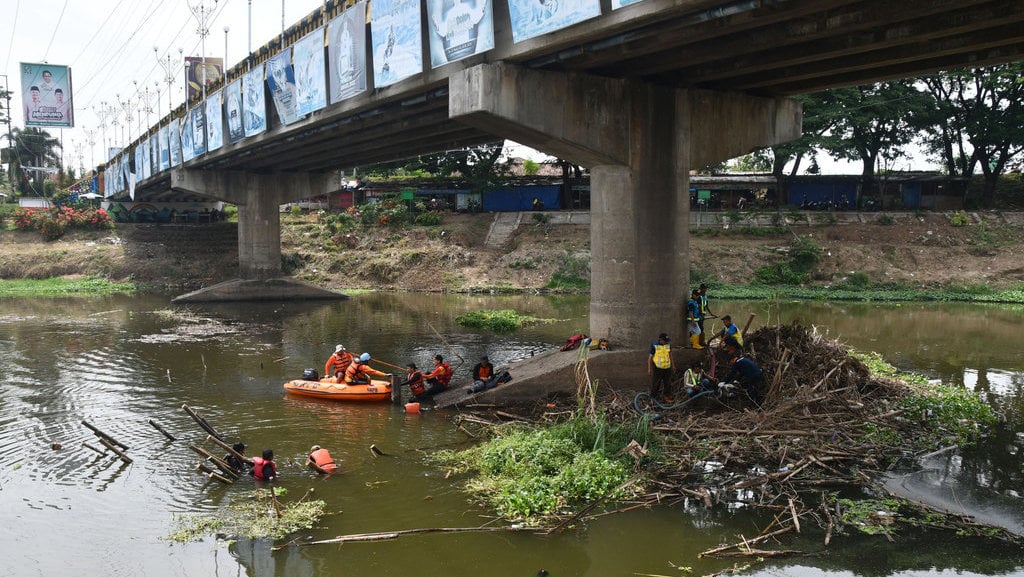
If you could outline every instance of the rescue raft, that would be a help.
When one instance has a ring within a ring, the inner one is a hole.
[[[296,379],[288,382],[283,385],[286,392],[297,395],[349,402],[375,402],[390,401],[394,382],[386,380],[373,380],[365,384],[346,384],[333,377],[327,377],[318,380]]]

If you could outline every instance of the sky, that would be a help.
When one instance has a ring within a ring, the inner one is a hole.
[[[105,105],[115,105],[118,100],[133,99],[131,137],[139,135],[139,100],[148,96],[151,113],[142,112],[143,129],[183,102],[185,91],[182,56],[203,56],[198,19],[188,7],[201,4],[195,0],[3,0],[0,12],[0,89],[5,85],[13,94],[11,106],[14,127],[23,127],[20,70],[20,62],[71,66],[75,128],[46,130],[63,141],[65,166],[90,168],[104,160],[104,147],[121,146],[128,140],[128,129],[121,127],[116,132],[109,119],[104,129],[96,112]],[[250,6],[251,10],[251,47],[257,49],[282,31],[282,11],[288,27],[321,5],[321,0],[203,0],[208,15],[205,57],[224,57],[226,49],[228,68],[249,53]],[[838,163],[822,153],[818,158],[824,174],[860,174],[860,163]],[[546,155],[514,142],[510,154],[538,160],[546,159]],[[919,152],[906,164],[910,169],[923,170],[930,166]],[[174,80],[168,97],[165,68],[170,53]]]

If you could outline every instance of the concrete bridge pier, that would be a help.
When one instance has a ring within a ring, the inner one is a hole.
[[[661,332],[669,332],[680,345],[685,342],[685,306],[689,291],[689,171],[764,147],[797,139],[801,132],[801,106],[793,100],[753,97],[746,94],[675,88],[581,74],[533,70],[505,63],[479,65],[451,75],[449,82],[449,113],[453,119],[591,168],[591,281],[590,334],[629,348],[644,348]]]
[[[172,189],[237,204],[239,212],[238,233],[240,278],[201,289],[175,298],[173,302],[192,302],[266,300],[345,299],[345,295],[282,276],[281,267],[280,222],[280,205],[288,201],[322,195],[327,192],[328,180],[325,174],[293,173],[263,174],[235,171],[175,169],[171,175]]]

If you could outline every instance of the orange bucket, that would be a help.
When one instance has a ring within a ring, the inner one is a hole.
[[[416,414],[420,413],[420,402],[411,402],[406,404],[405,405],[405,409],[406,413],[411,414]]]

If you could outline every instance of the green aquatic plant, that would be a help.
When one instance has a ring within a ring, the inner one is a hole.
[[[53,297],[76,296],[104,296],[112,294],[135,292],[136,286],[131,283],[115,283],[102,278],[90,278],[71,280],[60,278],[54,278],[38,280],[26,279],[0,280],[0,297]]]
[[[326,505],[324,501],[300,499],[293,503],[280,502],[277,498],[286,494],[286,489],[275,487],[273,493],[266,489],[260,489],[241,495],[229,506],[211,515],[185,515],[178,517],[176,529],[165,539],[169,541],[182,543],[196,541],[211,533],[226,533],[233,536],[243,536],[253,539],[281,539],[297,531],[313,528],[325,513]]]
[[[625,424],[611,424],[602,414],[591,418],[578,414],[567,421],[548,427],[509,424],[493,428],[491,439],[475,447],[461,451],[441,451],[434,458],[454,472],[467,474],[466,489],[506,519],[540,523],[546,515],[554,514],[566,508],[604,497],[614,500],[626,496],[628,490],[622,488],[636,462],[625,449],[633,441],[649,448],[655,443],[648,429]]]
[[[461,325],[473,328],[481,328],[503,333],[512,332],[525,325],[541,323],[546,320],[519,314],[516,310],[507,309],[503,310],[482,310],[466,312],[456,317],[456,322]]]

